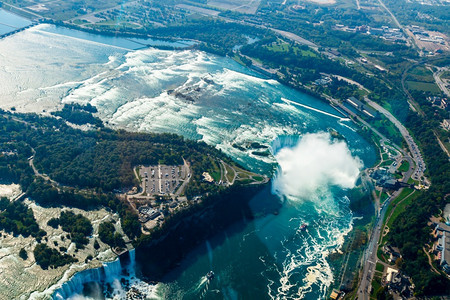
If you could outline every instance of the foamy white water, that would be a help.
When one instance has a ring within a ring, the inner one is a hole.
[[[197,293],[211,293],[230,298],[246,296],[246,288],[254,293],[262,289],[265,297],[275,299],[324,298],[333,277],[326,259],[329,253],[342,245],[343,237],[351,230],[352,216],[347,199],[342,191],[353,186],[362,163],[353,156],[370,157],[370,148],[355,132],[351,124],[336,118],[337,112],[326,104],[260,76],[231,60],[196,51],[166,51],[154,49],[131,51],[121,47],[107,45],[61,34],[60,29],[47,25],[40,25],[0,41],[0,76],[2,83],[0,107],[8,109],[14,105],[17,110],[38,112],[55,110],[65,102],[90,103],[98,108],[98,116],[110,126],[137,131],[178,133],[190,139],[202,140],[221,149],[249,168],[269,174],[279,163],[281,170],[274,181],[274,190],[281,199],[286,199],[278,216],[266,216],[249,223],[242,232],[232,232],[226,240],[227,249],[220,249],[206,242],[205,271],[201,258],[175,280],[162,288],[165,297],[198,299]],[[272,148],[277,155],[268,157],[258,156],[249,146],[254,141]],[[327,135],[310,133],[327,131],[331,127],[347,137],[348,144],[330,141]],[[204,276],[213,267],[217,278],[205,289]],[[254,281],[239,268],[251,258],[255,258],[248,270]],[[288,142],[283,137],[302,137],[299,142]],[[298,230],[303,222],[309,225],[306,231]],[[244,262],[237,253],[249,254]],[[199,289],[190,290],[194,283],[199,282]],[[283,140],[276,150],[273,141]],[[289,99],[302,105],[295,105],[282,99]],[[242,282],[252,282],[248,288],[242,286]],[[243,152],[232,145],[247,148]],[[219,263],[225,256],[228,260]]]

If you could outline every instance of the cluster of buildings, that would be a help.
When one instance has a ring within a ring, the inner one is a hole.
[[[384,269],[386,270],[383,277],[382,284],[386,286],[391,294],[394,295],[394,299],[410,299],[413,295],[413,291],[414,287],[409,277],[405,275],[394,266],[388,267]],[[383,252],[387,255],[389,255],[389,263],[392,264],[396,263],[397,259],[401,258],[401,255],[399,249],[388,244],[385,244],[382,248]]]
[[[406,38],[402,31],[398,28],[391,28],[388,26],[383,26],[380,28],[371,27],[366,25],[357,26],[353,27],[347,26],[340,24],[336,24],[334,28],[337,30],[348,32],[357,33],[357,32],[365,34],[379,36],[385,40],[394,41],[400,41],[398,40],[406,41]]]
[[[360,112],[366,116],[371,117],[369,118],[374,118],[378,116],[378,112],[370,107],[371,106],[366,105],[354,97],[351,97],[347,99],[346,102],[351,105],[351,107],[355,109]]]
[[[450,119],[444,119],[442,123],[442,127],[446,130],[449,131],[450,129]]]
[[[415,25],[410,25],[412,26],[408,26],[408,29],[415,35],[417,39],[421,41],[444,45],[446,44],[445,39],[443,36],[437,35],[430,35],[430,33],[424,29],[420,27]]]
[[[203,172],[202,174],[203,178],[203,180],[207,182],[212,183],[214,182],[214,180],[211,175],[207,172]]]
[[[445,222],[437,223],[434,231],[434,235],[437,239],[437,243],[435,243],[434,248],[434,252],[439,263],[442,268],[446,273],[450,275],[450,204],[447,204],[444,210],[444,216]]]
[[[385,244],[383,247],[383,252],[388,255],[389,255],[389,262],[391,263],[395,263],[398,258],[401,258],[401,255],[399,249],[388,244]]]
[[[313,83],[316,85],[321,86],[325,86],[332,82],[332,79],[328,76],[322,76],[321,78],[314,81]]]
[[[139,220],[141,223],[145,223],[149,221],[149,220],[153,220],[159,216],[161,215],[161,211],[150,207],[148,206],[142,206],[138,208],[139,216]]]
[[[433,106],[438,107],[444,110],[449,111],[450,111],[450,107],[448,99],[436,96],[430,96],[425,99],[433,105]]]
[[[402,299],[411,299],[413,295],[413,287],[411,283],[410,278],[401,273],[394,269],[388,267],[388,270],[386,278],[386,282],[390,292],[396,295]],[[388,271],[393,270],[390,272]]]
[[[393,179],[392,174],[388,172],[388,170],[384,168],[380,168],[376,170],[371,174],[372,179],[374,179],[376,183],[376,185],[391,190],[397,189],[401,186],[397,180]]]
[[[0,147],[0,154],[6,156],[16,156],[18,153],[17,149],[12,150],[8,149],[1,149]]]

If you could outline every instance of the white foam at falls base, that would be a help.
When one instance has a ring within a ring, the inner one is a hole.
[[[280,167],[280,169],[273,182],[273,188],[275,192],[293,200],[307,197],[316,192],[318,188],[325,186],[337,186],[345,189],[353,187],[359,174],[359,171],[362,166],[360,159],[353,157],[345,142],[341,141],[335,142],[331,142],[331,136],[327,133],[316,133],[314,134],[305,134],[295,147],[282,149],[275,155]]]
[[[268,284],[269,296],[273,299],[302,299],[315,290],[315,295],[322,299],[326,297],[327,289],[333,281],[333,273],[326,259],[331,251],[342,248],[344,238],[352,229],[352,214],[349,208],[349,199],[345,197],[336,199],[332,192],[333,185],[344,189],[353,188],[362,165],[359,159],[352,156],[345,142],[332,142],[329,134],[325,133],[318,134],[307,134],[297,141],[292,140],[288,147],[280,149],[275,156],[280,166],[279,170],[273,182],[273,192],[288,200],[289,205],[298,208],[299,217],[290,219],[292,226],[298,228],[293,237],[282,242],[283,260],[281,269],[277,268],[280,277],[278,283],[272,281]],[[315,218],[310,220],[303,219],[302,208],[313,206]],[[300,226],[305,222],[309,223],[308,230],[300,230]],[[306,269],[306,274],[299,274],[298,271]],[[300,275],[303,278],[300,283],[298,279]]]
[[[291,218],[292,226],[299,228],[294,236],[282,242],[282,253],[277,253],[274,257],[283,257],[280,267],[274,266],[278,273],[278,280],[267,278],[269,282],[267,286],[268,290],[268,295],[272,300],[291,299],[302,299],[308,296],[314,295],[318,299],[325,299],[329,287],[334,281],[333,273],[330,266],[327,261],[328,255],[332,252],[341,249],[344,241],[344,237],[352,230],[352,215],[349,209],[342,209],[349,204],[342,198],[343,202],[338,216],[334,211],[333,216],[324,210],[317,211],[317,220],[309,220],[309,225],[307,230],[300,230],[300,225],[307,221],[301,217],[293,219]],[[327,200],[321,203],[328,201],[334,202],[333,196],[330,193]]]
[[[111,262],[103,263],[103,266],[99,268],[88,269],[77,273],[69,279],[65,275],[58,283],[41,293],[33,293],[29,299],[40,299],[45,296],[58,300],[63,299],[89,299],[91,298],[82,296],[83,285],[90,282],[106,283],[110,283],[113,289],[112,299],[124,299],[126,296],[126,291],[122,288],[121,279],[123,278],[130,282],[130,287],[133,287],[145,295],[146,295],[147,299],[161,299],[157,294],[158,285],[150,285],[135,277],[135,250],[133,249],[129,251],[129,265],[122,265],[121,260],[118,258]],[[127,269],[128,275],[122,277],[122,269]]]

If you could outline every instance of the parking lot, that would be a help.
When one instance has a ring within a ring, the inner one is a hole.
[[[170,194],[174,194],[179,187],[182,183],[190,174],[187,174],[188,170],[183,166],[178,166],[159,165],[155,166],[144,166],[139,169],[139,174],[142,179],[142,188],[144,192],[148,195],[152,195],[157,194],[161,195]]]

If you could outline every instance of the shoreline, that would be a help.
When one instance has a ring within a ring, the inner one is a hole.
[[[299,89],[288,84],[284,83],[279,80],[277,80],[279,83],[280,81],[280,83],[292,88],[297,89]],[[318,99],[325,100],[325,99],[318,97]],[[174,224],[177,226],[178,226],[178,224]],[[327,103],[329,104],[328,100]],[[317,95],[312,95],[315,96]],[[299,90],[301,90],[300,88]]]
[[[40,299],[49,296],[53,299],[57,299],[58,293],[65,293],[73,287],[72,281],[76,280],[83,284],[96,281],[108,283],[107,276],[98,274],[104,273],[107,268],[115,263],[120,265],[125,256],[131,256],[131,251],[136,257],[135,262],[131,261],[129,265],[139,264],[140,275],[135,275],[136,279],[152,286],[179,265],[181,260],[200,244],[223,229],[236,223],[242,216],[241,212],[244,211],[248,219],[256,218],[247,207],[248,202],[259,192],[270,184],[270,179],[268,182],[243,186],[238,185],[215,196],[210,196],[204,200],[208,203],[199,209],[196,205],[187,211],[188,216],[183,216],[181,220],[173,224],[168,224],[156,230],[137,245],[109,261],[101,261],[102,267],[88,268],[75,272],[65,279],[66,273],[56,282],[43,291],[31,294],[32,299]],[[236,213],[233,218],[224,218],[217,223],[217,214],[223,213],[224,209],[231,206]],[[203,231],[203,235],[199,235],[199,231],[195,231],[191,238],[185,238],[192,230],[193,225],[203,229],[214,223],[213,229]],[[143,270],[144,260],[146,265],[150,264],[155,269]],[[173,241],[181,241],[182,247],[173,247]],[[85,275],[92,280],[81,282],[79,278]],[[178,250],[177,254],[166,255],[170,249]],[[160,259],[154,253],[156,249],[164,259]],[[151,259],[146,256],[146,252],[152,252]],[[242,210],[234,209],[239,205]],[[155,239],[152,234],[158,235]],[[189,240],[189,245],[185,244]],[[122,265],[122,269],[127,268]],[[120,276],[120,272],[116,275]]]

